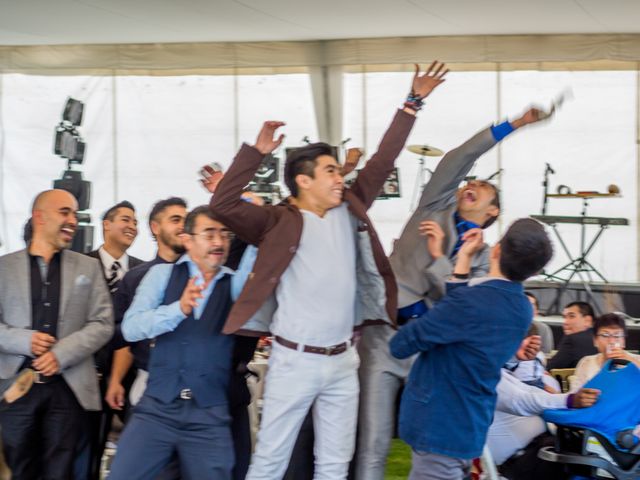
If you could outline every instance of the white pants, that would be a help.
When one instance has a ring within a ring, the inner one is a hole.
[[[315,442],[314,446],[315,466],[314,480],[340,480],[346,478],[355,447],[359,390],[357,371],[360,362],[356,349],[351,347],[341,354],[330,356],[301,352],[287,348],[274,341],[265,382],[265,390],[263,402],[263,414],[256,448],[246,480],[275,480],[282,479],[288,464],[301,425],[308,411],[312,408]]]

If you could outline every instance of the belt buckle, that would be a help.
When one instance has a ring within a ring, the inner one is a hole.
[[[39,372],[35,370],[33,370],[33,383],[40,384],[44,384],[45,382],[43,379],[43,375]]]
[[[189,400],[193,398],[192,392],[191,389],[187,388],[185,389],[183,389],[180,391],[179,398],[185,400]]]
[[[330,356],[332,356],[337,349],[338,347],[337,345],[333,345],[335,346],[325,347],[325,355]]]

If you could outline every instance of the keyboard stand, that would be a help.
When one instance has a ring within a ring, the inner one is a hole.
[[[563,293],[567,290],[569,284],[574,277],[578,276],[597,314],[599,309],[592,290],[590,284],[593,280],[592,273],[601,279],[602,282],[609,283],[607,279],[588,261],[587,257],[609,225],[600,223],[598,232],[588,244],[586,238],[586,222],[581,222],[580,250],[578,256],[574,258],[558,230],[556,222],[550,221],[548,223],[553,230],[561,246],[570,261],[550,274],[543,270],[542,274],[547,280],[562,282],[552,306],[556,312],[561,313],[562,306],[560,304]],[[588,198],[583,198],[583,206],[581,214],[583,218],[587,216]],[[566,279],[559,276],[563,272],[568,272],[568,276]]]

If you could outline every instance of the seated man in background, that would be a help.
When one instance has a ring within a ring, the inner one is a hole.
[[[552,256],[552,247],[543,226],[532,219],[520,219],[513,223],[499,242],[491,248],[489,276],[468,282],[450,283],[447,295],[424,315],[406,324],[390,342],[391,353],[397,358],[407,358],[419,352],[402,397],[399,425],[400,435],[413,449],[413,462],[410,480],[449,479],[462,480],[469,472],[472,459],[481,455],[496,403],[496,387],[500,379],[501,368],[517,350],[531,322],[532,308],[524,293],[522,282],[542,269]],[[468,276],[473,256],[482,244],[482,231],[474,228],[465,235],[453,273],[456,278]]]
[[[575,372],[575,379],[571,384],[571,391],[575,391],[579,389],[598,373],[606,361],[612,359],[621,359],[630,361],[640,368],[640,356],[631,353],[625,350],[625,341],[627,334],[627,329],[625,321],[621,316],[615,313],[609,313],[596,318],[594,323],[593,334],[593,343],[599,353],[583,357],[578,363]]]
[[[550,479],[559,480],[565,478],[562,464],[546,462],[538,458],[537,453],[539,448],[554,445],[554,437],[547,429],[546,423],[540,416],[545,409],[570,408],[585,408],[595,404],[600,391],[592,389],[584,389],[571,394],[552,394],[524,383],[515,378],[509,370],[503,368],[497,388],[497,400],[494,418],[489,430],[486,442],[502,476],[510,480],[529,480]],[[540,339],[536,336],[526,336],[516,354],[516,359],[526,362],[535,357],[540,349]]]
[[[564,322],[563,327],[564,335],[558,346],[558,351],[549,361],[547,365],[547,370],[565,368],[575,368],[579,360],[585,356],[597,353],[593,340],[592,328],[595,315],[592,306],[585,302],[572,302],[565,307],[563,311],[563,318]]]

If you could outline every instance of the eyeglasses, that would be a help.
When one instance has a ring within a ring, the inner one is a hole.
[[[211,242],[218,236],[225,241],[229,241],[233,239],[235,235],[231,230],[225,229],[208,229],[204,231],[197,233],[191,233],[190,235],[194,236],[198,236],[202,237],[205,241]]]
[[[626,337],[625,333],[621,332],[617,333],[598,333],[596,336],[600,337],[604,339],[608,339],[613,338],[618,339]]]

